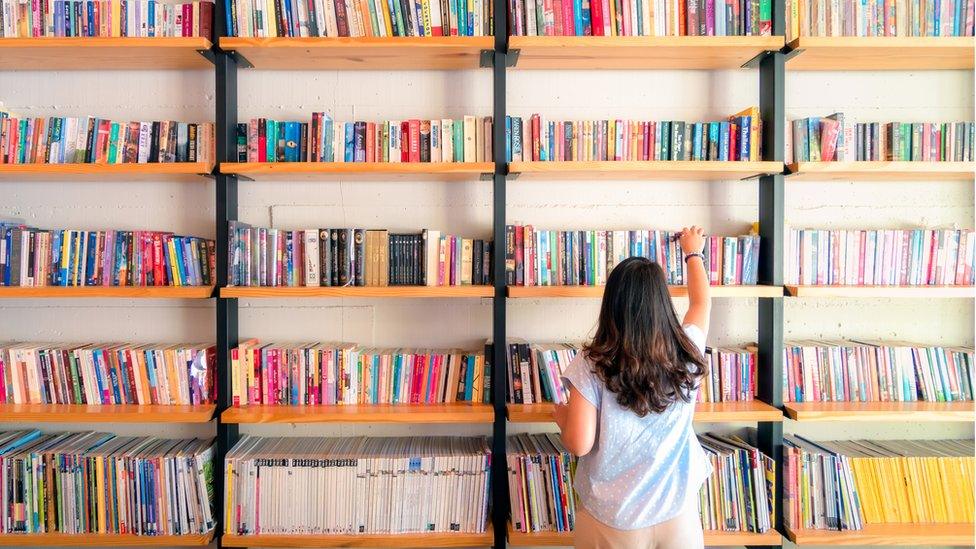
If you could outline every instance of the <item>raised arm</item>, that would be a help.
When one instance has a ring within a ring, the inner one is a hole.
[[[705,240],[703,229],[697,226],[692,227],[683,229],[679,239],[685,262],[685,274],[689,300],[689,306],[683,321],[684,325],[691,324],[700,328],[707,335],[711,301],[708,277],[705,269],[703,252]]]

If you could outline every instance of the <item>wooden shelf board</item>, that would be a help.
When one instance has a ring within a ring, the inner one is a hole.
[[[479,69],[481,50],[492,50],[494,46],[494,37],[371,37],[247,38],[221,37],[219,41],[220,48],[226,51],[234,51],[245,58],[254,68],[269,70],[313,70],[318,69],[369,70],[386,69],[409,70],[425,69],[434,70]]]
[[[863,70],[867,71],[973,69],[973,51],[976,41],[973,37],[799,37],[790,42],[789,49],[800,52],[788,59],[786,66],[787,70]]]
[[[491,162],[439,163],[424,163],[306,162],[275,162],[273,163],[220,163],[220,171],[225,174],[233,174],[255,180],[294,180],[298,179],[319,180],[353,179],[376,180],[404,180],[431,179],[452,181],[467,180],[478,180],[482,174],[493,174],[494,166]]]
[[[538,161],[534,162],[513,162],[509,164],[509,173],[519,175],[516,181],[527,180],[591,180],[595,179],[638,180],[739,180],[752,178],[765,174],[778,174],[783,172],[784,166],[781,162],[762,161],[748,162],[726,161]]]
[[[917,422],[971,422],[976,420],[976,403],[970,402],[819,402],[785,403],[784,408],[789,418],[798,421],[881,421],[900,422],[904,421]]]
[[[784,46],[784,37],[708,37],[680,36],[658,37],[635,36],[617,37],[587,36],[583,37],[539,36],[512,36],[509,40],[509,50],[519,50],[515,68],[520,69],[719,69],[740,68],[764,51],[779,50]]]
[[[365,405],[319,406],[250,406],[232,407],[221,413],[221,421],[225,423],[323,423],[328,422],[353,423],[491,423],[494,418],[493,407],[488,404],[450,403],[446,404]]]
[[[39,298],[148,298],[171,299],[206,299],[212,297],[214,286],[95,286],[73,287],[48,286],[46,287],[0,287],[0,299]]]
[[[738,546],[742,545],[757,546],[778,546],[782,542],[780,534],[774,530],[763,533],[704,531],[704,545],[709,546]],[[550,546],[572,546],[574,542],[574,532],[543,532],[527,533],[515,532],[509,524],[508,531],[508,541],[510,546],[517,547]]]
[[[129,534],[69,534],[55,533],[33,534],[0,534],[0,546],[13,547],[105,547],[113,546],[136,547],[208,546],[214,538],[214,532],[204,534],[183,535],[175,536],[140,536]]]
[[[172,179],[199,182],[204,181],[203,175],[209,175],[213,169],[213,164],[180,162],[175,163],[109,164],[76,163],[70,164],[0,164],[0,181],[46,180],[65,181],[128,181],[137,180]]]
[[[0,404],[0,422],[68,422],[91,423],[205,423],[212,420],[216,405],[79,405],[57,404]]]
[[[493,531],[489,523],[484,533],[425,533],[403,534],[323,535],[282,535],[270,534],[248,535],[226,534],[221,536],[222,547],[270,547],[301,548],[334,547],[373,547],[396,548],[441,548],[464,547],[487,547],[493,544]]]
[[[973,181],[976,162],[925,162],[903,161],[852,161],[850,162],[805,162],[788,164],[788,181],[807,180],[834,180],[839,181],[894,180],[915,181],[928,179],[939,180],[958,180]]]
[[[602,298],[604,286],[508,286],[508,298]],[[743,286],[711,286],[711,296],[717,298],[778,297],[783,297],[782,286],[745,285]],[[683,286],[672,286],[668,288],[673,297],[687,297],[687,288]]]
[[[69,38],[43,37],[39,38],[0,38],[0,70],[113,70],[212,69],[214,64],[200,53],[211,48],[211,41],[201,37],[159,37],[155,38],[79,37]]]
[[[974,534],[974,524],[970,523],[957,524],[866,524],[863,530],[849,531],[791,529],[787,528],[786,532],[789,539],[798,545],[856,545],[861,546],[876,545],[880,546],[903,545],[947,546],[973,546],[976,542]]]
[[[780,410],[766,403],[759,401],[745,402],[697,403],[694,421],[702,423],[709,422],[782,422],[784,418]],[[553,421],[552,416],[554,405],[550,403],[538,404],[507,404],[508,421],[515,423],[548,423]]]
[[[787,295],[795,297],[876,298],[890,297],[890,298],[968,298],[976,297],[976,287],[970,286],[818,286],[786,285]]]
[[[494,291],[492,286],[471,285],[467,286],[393,286],[371,287],[225,287],[220,290],[221,297],[251,298],[295,298],[299,297],[366,298],[452,298],[493,297]]]

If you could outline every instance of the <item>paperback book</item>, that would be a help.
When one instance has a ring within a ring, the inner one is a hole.
[[[787,42],[802,36],[895,37],[957,37],[974,35],[974,4],[971,0],[788,0],[786,11]]]
[[[207,0],[195,0],[191,2],[162,2],[154,0],[48,0],[29,2],[14,0],[0,0],[0,38],[77,37],[201,37],[211,39],[213,31],[214,2]]]

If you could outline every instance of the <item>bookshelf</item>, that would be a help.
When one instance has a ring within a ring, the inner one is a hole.
[[[78,37],[67,38],[45,37],[41,38],[0,38],[0,70],[213,70],[213,55],[210,40],[200,37],[164,37],[149,38],[127,37]]]
[[[431,533],[376,535],[277,535],[271,534],[249,535],[223,534],[220,539],[222,547],[313,548],[338,547],[375,547],[398,548],[454,548],[490,546],[493,542],[493,533],[490,523],[485,533]]]
[[[602,298],[604,286],[507,286],[507,295],[511,298]],[[713,298],[744,298],[767,297],[783,297],[783,290],[782,286],[754,285],[743,285],[739,286],[711,286],[711,294]],[[668,288],[672,297],[687,297],[687,288],[683,286],[672,286]]]
[[[254,38],[220,37],[219,42],[220,49],[236,54],[239,66],[265,70],[377,70],[382,69],[413,70],[444,70],[477,69],[481,67],[482,51],[493,49],[494,37],[454,37],[362,37]]]
[[[742,36],[722,37],[669,36],[664,37],[646,36],[624,36],[614,37],[592,36],[511,36],[509,40],[509,52],[516,51],[515,69],[716,69],[735,69],[745,66],[765,51],[780,50],[784,44],[783,36],[757,37]]]
[[[183,535],[173,536],[138,536],[130,534],[69,534],[55,533],[33,534],[0,534],[0,547],[155,547],[209,546],[214,538],[214,531],[206,534]]]
[[[213,165],[202,163],[183,163],[107,164],[80,163],[72,164],[0,164],[0,181],[47,180],[70,182],[85,181],[116,181],[121,182],[151,179],[181,180],[202,183],[213,170]]]
[[[972,162],[924,162],[902,161],[853,161],[851,162],[805,162],[788,164],[788,181],[822,180],[845,181],[870,181],[874,180],[893,181],[956,180],[973,182],[976,165]]]
[[[107,423],[206,423],[213,419],[216,405],[79,405],[57,404],[0,404],[0,422],[29,422],[46,423],[50,422]]]
[[[760,401],[746,402],[698,403],[695,410],[694,421],[699,423],[718,422],[783,422],[783,412],[778,409]],[[553,421],[552,416],[555,404],[549,403],[540,403],[536,404],[507,404],[507,414],[509,422],[518,423],[549,423]]]
[[[494,411],[491,404],[449,403],[447,404],[357,405],[327,406],[262,406],[256,405],[231,407],[222,412],[220,421],[230,424],[266,423],[412,423],[492,423],[494,419]]]
[[[509,173],[520,180],[545,180],[549,181],[606,179],[623,180],[633,179],[642,180],[732,180],[751,179],[762,175],[782,173],[783,167],[782,162],[761,161],[558,161],[548,162],[513,162],[509,164]]]
[[[789,51],[787,65],[787,70],[815,70],[819,71],[842,70],[875,71],[894,70],[926,70],[973,69],[973,49],[976,45],[974,37],[801,37],[793,40],[788,44]]]
[[[332,180],[340,178],[375,180],[408,179],[438,180],[451,181],[476,180],[484,174],[491,174],[494,170],[494,166],[491,162],[439,163],[344,163],[323,162],[231,163],[225,162],[220,165],[221,174],[236,175],[239,179],[262,180]]]
[[[969,286],[819,286],[785,285],[787,295],[794,297],[849,298],[971,298],[976,297],[976,288]]]
[[[831,545],[860,546],[883,545],[967,546],[972,547],[974,542],[974,524],[907,524],[891,523],[887,524],[866,524],[863,530],[853,531],[811,530],[784,528],[787,538],[798,545],[807,545],[820,546]]]
[[[763,533],[704,531],[704,545],[709,546],[780,546],[782,539],[778,531],[773,530]],[[508,532],[508,541],[510,546],[517,547],[573,546],[573,532],[551,532],[523,533],[514,531],[509,523]]]
[[[71,287],[49,286],[47,287],[0,287],[0,299],[45,298],[121,298],[170,299],[208,299],[213,297],[214,286],[91,286]]]
[[[224,298],[309,298],[313,297],[334,298],[489,298],[494,296],[494,289],[490,286],[470,286],[398,286],[296,287],[224,287],[220,289],[220,296]]]
[[[784,410],[788,418],[797,421],[825,422],[836,421],[943,422],[973,422],[976,418],[976,403],[970,402],[824,402],[784,403]]]

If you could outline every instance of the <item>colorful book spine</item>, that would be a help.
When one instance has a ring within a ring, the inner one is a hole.
[[[198,37],[213,39],[214,2],[209,0],[197,0],[180,3],[165,3],[152,0],[55,0],[25,3],[14,0],[0,0],[0,38],[79,37]]]

